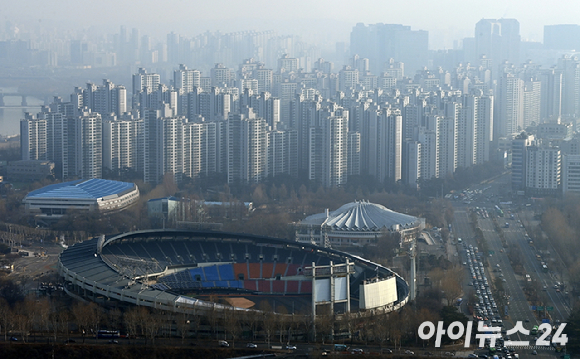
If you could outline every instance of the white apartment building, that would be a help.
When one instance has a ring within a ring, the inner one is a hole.
[[[438,140],[437,144],[438,170],[438,177],[443,177],[454,172],[457,167],[457,122],[454,118],[445,116],[439,119],[437,129],[437,134]]]
[[[541,102],[541,81],[526,81],[524,85],[523,108],[523,129],[527,128],[530,126],[539,124],[541,119],[541,112],[540,108]]]
[[[227,122],[227,177],[228,183],[234,183],[238,182],[247,183],[257,183],[265,179],[268,174],[268,145],[267,127],[265,119],[257,118],[251,109],[246,109],[245,114],[232,114]]]
[[[496,138],[508,136],[517,133],[523,129],[524,124],[523,120],[524,116],[524,81],[510,73],[505,73],[499,78],[498,89],[498,94],[496,98],[498,102],[497,107],[497,116],[493,116],[496,120]]]
[[[126,168],[135,169],[143,167],[139,162],[139,155],[140,149],[139,142],[142,137],[143,120],[118,120],[115,118],[107,118],[103,123],[103,167],[113,171],[121,170]]]
[[[192,92],[195,87],[201,87],[201,71],[193,69],[188,69],[186,65],[180,64],[178,69],[174,71],[173,77],[174,87],[178,90],[182,90],[186,93]]]
[[[561,153],[559,148],[537,145],[528,147],[526,153],[526,163],[525,174],[526,192],[536,195],[546,195],[559,193],[561,181]]]
[[[422,146],[421,142],[417,141],[409,141],[405,142],[406,150],[406,163],[404,167],[406,169],[405,173],[403,177],[406,184],[414,188],[417,188],[418,181],[422,176],[421,170],[422,164],[421,162],[422,158]]]
[[[147,92],[147,90],[152,91],[156,90],[161,82],[160,81],[160,75],[153,73],[147,73],[146,69],[140,68],[137,74],[133,74],[132,79],[132,91],[134,98],[137,93],[144,91]]]
[[[439,177],[438,135],[437,131],[427,129],[422,127],[419,132],[419,141],[421,144],[421,165],[420,170],[422,179],[430,179]]]
[[[322,147],[310,154],[315,156],[320,155],[320,167],[321,171],[319,181],[326,187],[337,187],[346,183],[348,171],[348,116],[336,115],[321,119],[320,143]]]
[[[475,129],[475,135],[476,137],[474,145],[475,150],[474,157],[474,164],[481,164],[488,161],[490,157],[491,143],[493,139],[494,117],[493,113],[494,103],[494,96],[484,95],[480,92],[483,95],[478,98],[477,121],[477,125]]]
[[[562,190],[563,194],[570,192],[575,192],[580,193],[580,155],[562,155]]]
[[[273,70],[261,67],[254,70],[253,73],[253,78],[258,80],[258,93],[267,92],[272,92],[273,88]]]
[[[74,135],[74,141],[75,145],[74,150],[76,154],[76,176],[79,178],[89,179],[90,178],[102,178],[102,122],[101,115],[89,112],[76,119],[76,132]]]
[[[35,118],[36,117],[30,115],[25,119],[21,120],[20,125],[21,144],[20,142],[21,156],[21,160],[47,160],[47,120]]]

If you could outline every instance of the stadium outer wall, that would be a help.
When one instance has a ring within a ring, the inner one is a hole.
[[[103,247],[117,243],[126,242],[168,241],[183,240],[200,241],[204,243],[243,242],[257,247],[261,244],[281,246],[299,251],[310,251],[337,261],[349,260],[358,266],[375,271],[380,277],[396,276],[397,301],[388,309],[397,310],[407,303],[409,298],[409,287],[407,282],[396,273],[385,267],[360,257],[343,252],[310,244],[263,236],[241,233],[165,229],[161,230],[144,230],[120,234],[107,238],[103,237],[90,239],[67,248],[59,255],[58,270],[65,283],[65,289],[70,295],[83,297],[98,302],[99,298],[103,300],[115,300],[136,305],[183,313],[201,313],[212,310],[231,308],[226,306],[156,289],[142,283],[139,278],[153,278],[167,272],[168,268],[163,271],[147,273],[140,275],[124,273],[102,254]],[[142,259],[137,260],[145,267],[149,264]]]

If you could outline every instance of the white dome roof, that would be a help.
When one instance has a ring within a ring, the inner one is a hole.
[[[326,213],[320,213],[308,217],[301,222],[302,225],[325,225],[330,227],[334,230],[355,231],[379,231],[384,228],[390,229],[395,225],[399,225],[401,229],[410,228],[416,226],[418,221],[417,217],[412,216],[395,212],[381,205],[362,201],[356,201],[344,205],[329,214],[327,219]]]

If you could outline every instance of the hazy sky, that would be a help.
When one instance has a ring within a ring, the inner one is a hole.
[[[63,24],[66,20],[72,24],[86,28],[93,26],[112,26],[111,32],[116,32],[119,25],[139,28],[143,34],[158,31],[161,35],[173,30],[189,37],[206,30],[219,30],[226,31],[271,29],[281,33],[292,33],[307,34],[317,39],[335,39],[349,42],[348,34],[356,22],[371,23],[395,23],[409,25],[414,29],[429,30],[432,43],[439,43],[443,41],[432,37],[459,38],[472,35],[475,23],[483,18],[514,18],[520,21],[522,38],[542,41],[543,25],[551,24],[580,23],[580,2],[576,0],[536,1],[530,0],[410,0],[405,1],[373,0],[294,0],[290,1],[264,0],[143,0],[136,1],[116,0],[21,0],[0,0],[0,16],[16,24],[30,20]]]

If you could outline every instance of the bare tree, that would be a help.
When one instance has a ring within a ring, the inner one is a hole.
[[[182,313],[181,315],[177,316],[176,321],[176,327],[180,334],[181,338],[181,343],[183,346],[186,337],[188,336],[189,330],[191,326],[189,318],[189,315],[186,313]]]
[[[111,328],[109,329],[115,329],[119,328],[122,321],[122,312],[117,308],[113,308],[107,312],[107,323]]]
[[[150,310],[146,307],[142,306],[138,306],[137,308],[136,306],[136,316],[138,320],[138,325],[137,327],[141,336],[146,337],[147,335],[146,326],[147,322],[150,318]]]
[[[244,321],[249,327],[252,336],[251,339],[254,340],[255,338],[255,333],[256,329],[259,319],[259,317],[255,311],[246,311],[244,315]]]
[[[384,311],[380,311],[374,318],[373,333],[375,341],[379,341],[379,345],[381,348],[383,344],[389,337],[388,314]]]
[[[171,337],[174,319],[176,314],[172,311],[163,311],[159,313],[161,321],[162,327],[163,329],[163,326],[167,327],[163,330],[162,328],[162,334],[163,334],[165,338]]]
[[[145,332],[147,339],[151,340],[151,344],[155,345],[155,339],[158,334],[160,328],[162,324],[162,318],[161,313],[156,310],[151,311],[146,310],[140,312],[142,313],[149,312],[147,318],[142,322]],[[145,309],[144,307],[141,308]]]
[[[195,329],[195,338],[197,339],[202,317],[201,316],[200,314],[194,312],[194,313],[190,321],[192,325]]]
[[[312,315],[308,313],[304,312],[302,312],[299,317],[300,323],[300,324],[303,328],[302,329],[309,341],[312,339],[312,332],[314,328]]]
[[[48,298],[45,297],[38,300],[34,308],[34,314],[33,323],[34,327],[40,331],[49,332],[49,317],[51,310],[51,304]]]
[[[322,343],[325,344],[325,338],[331,338],[333,341],[334,316],[330,310],[330,306],[319,306],[319,308],[315,320],[316,329],[317,335],[320,334],[322,338]]]
[[[96,335],[100,327],[102,318],[103,318],[103,314],[100,307],[95,303],[91,302],[87,304],[87,309],[89,317],[91,323],[91,327],[94,334]]]
[[[15,307],[15,317],[14,315],[16,329],[20,334],[24,342],[27,342],[29,334],[31,323],[31,316],[29,315],[28,308],[24,302],[18,302]]]
[[[443,292],[446,299],[447,299],[448,305],[452,305],[455,299],[459,298],[459,297],[463,292],[461,284],[464,275],[462,267],[457,266],[447,270],[444,277],[442,278],[440,287]]]
[[[51,328],[54,341],[55,343],[57,340],[57,338],[59,330],[59,317],[60,309],[61,309],[56,302],[51,303],[51,304],[49,316],[49,323]],[[77,324],[79,325],[79,329],[81,326],[77,320]],[[84,339],[84,334],[83,337]]]
[[[59,332],[68,339],[69,335],[69,323],[71,318],[71,314],[68,308],[64,307],[58,311],[57,316],[57,324],[58,332]]]
[[[4,333],[4,339],[6,342],[9,328],[10,327],[12,322],[11,319],[13,317],[13,313],[8,303],[4,298],[0,297],[0,333],[3,329]]]
[[[270,310],[271,311],[263,311],[262,318],[262,326],[266,335],[268,346],[269,348],[271,343],[271,338],[275,330],[276,326],[276,314]]]
[[[216,339],[218,339],[218,330],[219,322],[218,324],[219,314],[214,304],[214,306],[206,312],[206,318],[208,321],[212,332]]]
[[[224,316],[225,330],[231,335],[232,339],[232,346],[235,347],[235,342],[236,338],[240,335],[242,330],[240,318],[240,314],[235,308],[231,308],[224,311]]]
[[[278,315],[276,315],[276,320],[278,328],[279,336],[279,342],[283,344],[284,333],[286,332],[288,319],[287,316],[287,311],[286,307],[282,306],[280,306],[278,310]]]
[[[92,311],[89,305],[82,302],[78,302],[73,305],[72,309],[72,313],[78,326],[83,338],[83,344],[85,341],[85,335],[89,333],[94,322],[93,317]],[[58,313],[55,313],[56,317],[54,319],[55,326],[58,328]]]
[[[134,337],[138,334],[137,333],[140,321],[139,311],[139,307],[131,307],[124,313],[123,318],[124,323],[128,331],[129,338]]]

